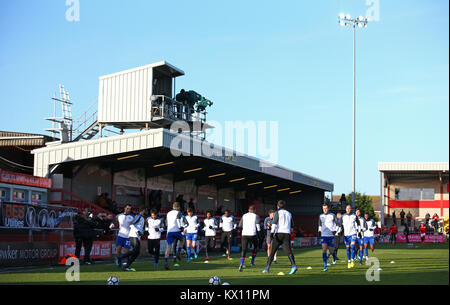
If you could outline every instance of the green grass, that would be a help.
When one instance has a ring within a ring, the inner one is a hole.
[[[65,278],[66,266],[56,266],[51,268],[29,269],[10,271],[0,271],[0,284],[64,284],[105,285],[107,277],[114,275],[119,277],[121,285],[132,284],[177,285],[206,285],[210,276],[216,275],[233,285],[337,285],[372,284],[391,285],[438,284],[449,285],[449,249],[448,244],[430,244],[417,248],[407,248],[405,244],[394,247],[379,244],[372,256],[378,258],[382,269],[379,282],[367,282],[365,275],[369,266],[356,264],[353,269],[347,269],[346,256],[345,250],[341,247],[338,254],[342,260],[335,265],[329,267],[328,273],[323,272],[321,249],[313,248],[295,250],[295,258],[300,270],[294,275],[288,275],[290,268],[287,257],[279,253],[278,264],[272,265],[271,272],[266,275],[261,273],[266,263],[266,258],[263,252],[259,252],[256,261],[256,267],[248,267],[242,273],[237,270],[239,262],[238,254],[234,254],[234,260],[229,261],[222,257],[212,257],[209,264],[204,264],[202,258],[187,264],[184,259],[180,267],[175,267],[170,263],[172,270],[166,271],[163,267],[164,260],[160,261],[160,266],[155,271],[152,260],[140,260],[132,265],[138,272],[127,272],[121,271],[113,264],[99,264],[87,266],[81,265],[80,282],[67,282]],[[277,273],[282,271],[287,275],[281,277]],[[249,258],[245,261],[249,266]],[[309,265],[311,269],[306,269]]]

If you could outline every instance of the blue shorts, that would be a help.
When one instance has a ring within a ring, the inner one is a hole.
[[[185,238],[184,237],[181,233],[182,232],[171,232],[167,233],[166,241],[168,245],[172,245],[176,239],[177,240],[181,241]]]
[[[355,234],[348,236],[344,236],[344,241],[346,246],[350,245],[352,242],[356,242],[357,238],[356,234]]]
[[[364,238],[357,238],[358,244],[361,246],[359,247],[363,247],[364,242]]]
[[[334,247],[334,237],[321,237],[321,244],[327,244],[329,248],[330,247]]]
[[[186,233],[186,240],[190,240],[194,242],[198,240],[197,239],[198,234],[196,233]]]
[[[116,247],[119,246],[120,246],[126,249],[130,249],[131,248],[130,244],[130,240],[129,238],[125,238],[120,236],[117,236],[116,243]]]
[[[367,244],[374,245],[374,237],[372,236],[370,237],[364,237],[364,244]]]

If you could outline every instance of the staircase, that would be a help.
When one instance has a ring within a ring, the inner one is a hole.
[[[76,137],[73,141],[86,140],[92,139],[95,136],[99,133],[100,129],[99,130],[99,125],[97,120],[96,120],[90,125]]]
[[[49,190],[53,193],[51,197],[55,198],[55,194],[57,199],[48,201],[51,204],[61,204],[66,206],[75,207],[81,210],[87,208],[91,209],[94,216],[100,213],[104,213],[108,215],[114,215],[111,211],[105,209],[94,203],[88,201],[79,196],[76,195],[64,189],[57,188]]]

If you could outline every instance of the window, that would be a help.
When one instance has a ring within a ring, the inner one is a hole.
[[[33,202],[37,201],[39,202],[43,200],[43,194],[40,192],[32,192],[32,200]]]
[[[9,199],[9,190],[5,188],[1,188],[0,191],[0,199],[3,200],[8,201]]]
[[[395,200],[404,201],[408,201],[429,200],[434,200],[434,188],[396,188],[395,191]]]
[[[14,189],[16,190],[13,191],[13,200],[16,201],[23,202],[27,201],[27,197],[26,195],[27,191],[23,190]]]

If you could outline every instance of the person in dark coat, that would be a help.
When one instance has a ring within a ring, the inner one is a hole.
[[[79,260],[80,258],[81,247],[84,246],[85,253],[83,262],[86,264],[92,264],[90,257],[90,253],[92,249],[93,241],[95,237],[96,233],[95,229],[97,226],[96,222],[91,218],[91,213],[90,209],[84,209],[82,214],[78,214],[74,216],[73,222],[74,228],[73,232],[76,246],[75,255]]]

